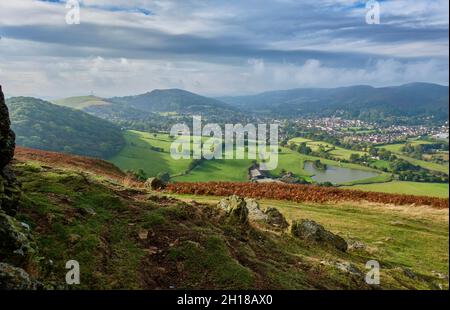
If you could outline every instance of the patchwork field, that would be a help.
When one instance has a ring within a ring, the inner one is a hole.
[[[325,150],[325,151],[334,157],[341,159],[350,159],[351,154],[354,154],[365,155],[366,153],[367,152],[349,150],[321,141],[315,141],[308,139],[299,137],[297,138],[292,139],[289,141],[298,144],[305,142],[307,146],[311,148],[314,151],[318,151],[322,146]]]
[[[404,143],[396,143],[398,144],[381,145],[377,148],[383,148],[392,152],[396,154],[400,158],[405,160],[413,164],[424,168],[429,170],[447,173],[449,173],[449,164],[441,164],[433,162],[418,159],[408,156],[401,152],[401,148],[406,145]],[[424,140],[410,140],[407,142],[413,145],[426,144],[432,143]]]
[[[198,182],[219,181],[242,182],[248,181],[247,171],[253,161],[249,159],[235,160],[205,160],[192,170],[186,173],[192,160],[174,160],[170,154],[170,146],[173,141],[167,134],[157,134],[135,131],[125,131],[124,135],[126,140],[126,147],[116,156],[109,160],[123,170],[137,170],[142,169],[148,177],[156,176],[159,172],[168,172],[172,177],[172,181],[179,182]],[[438,197],[448,197],[448,184],[435,184],[391,181],[391,175],[387,173],[382,173],[372,178],[343,183],[347,188],[389,193],[397,193]],[[274,177],[279,176],[282,171],[289,171],[306,180],[312,181],[312,173],[305,170],[305,162],[319,160],[323,163],[335,167],[368,171],[377,171],[371,168],[355,164],[345,163],[302,154],[281,146],[278,159],[279,163],[277,168],[269,173]],[[296,143],[303,142],[302,138],[295,138]],[[378,161],[380,166],[386,165],[385,161]],[[342,157],[346,155],[341,151]]]

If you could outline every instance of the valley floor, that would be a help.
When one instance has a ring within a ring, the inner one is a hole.
[[[193,169],[189,171],[192,160],[173,160],[170,155],[170,146],[173,140],[166,134],[156,134],[137,131],[125,131],[124,135],[126,140],[126,146],[120,153],[109,160],[123,170],[132,170],[136,171],[140,169],[149,177],[155,176],[159,173],[168,172],[172,177],[172,181],[179,182],[237,181],[248,181],[248,168],[252,165],[252,161],[248,159],[226,161],[222,160],[205,161]],[[279,176],[283,170],[292,172],[297,176],[312,182],[312,174],[304,169],[305,161],[313,161],[318,159],[330,166],[378,173],[378,175],[364,180],[358,180],[342,184],[346,188],[380,192],[430,196],[448,198],[448,184],[391,181],[391,174],[356,164],[339,162],[298,153],[282,146],[279,156],[279,164],[277,170],[270,172],[274,177]],[[334,147],[331,154],[339,158],[348,159],[352,151]],[[331,146],[323,142],[309,140],[301,138],[296,138],[291,141],[297,143],[307,141],[313,148],[322,145]],[[440,169],[448,170],[448,166],[440,165]]]

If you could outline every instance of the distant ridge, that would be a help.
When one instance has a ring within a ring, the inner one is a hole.
[[[371,86],[362,85],[334,88],[304,88],[265,92],[257,95],[217,98],[240,109],[285,115],[315,114],[324,115],[330,115],[342,109],[348,116],[360,117],[366,113],[374,113],[380,115],[409,116],[432,115],[436,117],[448,119],[449,96],[449,90],[448,86],[426,83],[411,83],[405,85],[375,88]]]
[[[202,112],[203,113],[213,112],[218,113],[226,113],[237,109],[229,105],[218,100],[206,97],[187,91],[179,89],[171,89],[161,90],[157,89],[140,95],[133,96],[117,97],[109,98],[108,101],[115,103],[120,103],[132,108],[148,112],[167,112],[190,113]]]

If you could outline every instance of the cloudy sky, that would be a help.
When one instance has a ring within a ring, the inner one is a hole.
[[[7,96],[22,95],[53,98],[93,93],[102,96],[137,94],[160,88],[180,88],[211,96],[249,94],[270,90],[303,87],[332,87],[356,84],[367,84],[375,86],[394,85],[417,81],[438,83],[448,85],[449,66],[448,41],[449,6],[447,0],[402,0],[380,1],[380,25],[366,24],[366,1],[346,0],[126,0],[80,0],[80,25],[66,24],[66,0],[0,0],[0,79]]]

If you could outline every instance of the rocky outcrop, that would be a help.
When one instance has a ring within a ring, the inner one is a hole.
[[[29,260],[35,252],[31,234],[27,225],[18,221],[14,218],[0,211],[0,259],[16,265],[26,265],[29,261]]]
[[[10,163],[14,155],[15,143],[15,136],[10,127],[10,122],[8,108],[7,108],[1,86],[0,87],[0,209],[10,215],[14,215],[17,211],[18,203],[20,196],[20,191],[19,186],[9,166]]]
[[[254,220],[259,221],[266,221],[268,217],[267,216],[261,209],[259,203],[254,199],[246,198],[248,199],[245,199],[247,209],[249,210],[249,217]]]
[[[246,201],[242,198],[233,194],[232,196],[223,199],[218,203],[218,207],[224,210],[228,219],[232,223],[247,224],[248,222],[249,211],[246,205]]]
[[[36,284],[25,271],[21,267],[27,266],[31,259],[35,251],[28,225],[20,222],[14,218],[19,206],[21,192],[20,187],[10,167],[14,155],[15,143],[15,136],[10,127],[10,122],[8,109],[5,103],[4,96],[0,85],[0,289],[36,289]]]
[[[346,241],[341,237],[328,231],[321,225],[311,220],[304,220],[298,221],[293,221],[291,228],[291,234],[294,236],[306,241],[321,243],[332,246],[336,248],[341,251],[347,251],[348,246]]]
[[[9,264],[3,263],[0,262],[0,290],[34,290],[40,288],[40,284],[34,280],[30,278],[29,274],[21,268],[15,267]]]
[[[236,218],[238,222],[245,223],[250,219],[256,221],[264,222],[273,228],[282,230],[286,229],[289,225],[282,213],[277,209],[273,207],[269,207],[262,211],[260,205],[257,200],[249,198],[242,198],[236,195],[231,196],[226,198],[221,199],[218,206],[225,211],[228,216],[232,215]]]

